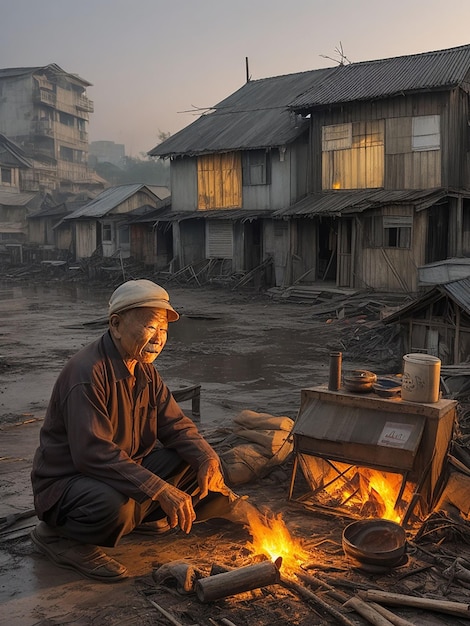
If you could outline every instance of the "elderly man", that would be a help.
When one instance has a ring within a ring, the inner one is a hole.
[[[99,546],[115,546],[123,536],[135,530],[159,533],[177,526],[188,534],[200,508],[219,499],[230,502],[232,494],[225,484],[218,456],[178,405],[153,364],[166,344],[168,325],[180,317],[171,305],[167,291],[150,280],[132,280],[121,285],[112,294],[109,304],[109,328],[101,337],[81,350],[66,363],[55,384],[40,435],[40,443],[34,458],[31,477],[36,511],[40,521],[31,534],[34,544],[58,566],[75,570],[92,579],[110,582],[125,578],[128,572],[124,566],[107,555]]]

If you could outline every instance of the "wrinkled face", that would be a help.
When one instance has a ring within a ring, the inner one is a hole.
[[[129,310],[122,313],[112,315],[110,319],[110,330],[116,344],[125,361],[138,361],[142,363],[152,363],[162,351],[167,341],[168,324],[167,311],[163,309],[149,308],[144,307]]]

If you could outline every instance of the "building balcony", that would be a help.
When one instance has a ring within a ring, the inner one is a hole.
[[[40,89],[38,93],[37,91],[34,96],[34,100],[39,103],[48,105],[54,107],[56,106],[56,94]]]
[[[32,130],[34,134],[39,135],[51,137],[54,135],[54,129],[53,122],[47,118],[43,120],[35,121],[32,125]]]
[[[80,95],[76,104],[77,109],[91,113],[94,111],[94,103],[88,97],[81,95]]]

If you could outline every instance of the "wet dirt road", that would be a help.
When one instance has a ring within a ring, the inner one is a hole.
[[[214,426],[231,425],[234,416],[243,409],[295,417],[299,405],[301,388],[327,381],[329,349],[336,349],[334,329],[311,319],[309,306],[272,301],[269,297],[214,289],[168,288],[174,306],[181,314],[180,320],[171,326],[167,345],[156,364],[171,389],[201,384],[201,416],[199,421],[202,432]],[[0,433],[2,444],[0,456],[0,517],[32,509],[29,473],[40,426],[55,379],[66,360],[81,347],[101,334],[106,328],[107,302],[112,289],[64,283],[38,284],[0,283]],[[56,568],[33,550],[27,533],[35,518],[25,520],[22,531],[0,543],[0,624],[23,626],[62,624],[154,624],[154,612],[144,619],[148,606],[135,589],[135,578],[149,574],[156,560],[161,562],[193,550],[194,544],[212,544],[215,529],[196,528],[190,537],[182,537],[158,548],[146,538],[138,542],[128,539],[111,553],[126,563],[134,579],[119,585],[119,599],[113,588],[80,579],[75,573]],[[287,485],[281,485],[276,504],[281,507],[286,494]],[[192,405],[181,405],[189,412]]]
[[[156,364],[171,389],[198,383],[202,385],[202,399],[245,408],[292,415],[297,409],[300,388],[326,381],[329,345],[335,348],[331,328],[327,329],[324,323],[313,322],[309,313],[310,307],[273,301],[264,296],[253,296],[208,289],[185,289],[178,287],[170,290],[171,299],[182,318],[171,326],[167,346]],[[59,283],[48,286],[0,284],[0,313],[3,319],[0,334],[0,423],[17,421],[27,416],[38,417],[44,412],[55,378],[68,357],[104,331],[108,293],[104,287],[87,288],[81,285]]]

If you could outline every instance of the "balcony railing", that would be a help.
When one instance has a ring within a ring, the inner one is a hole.
[[[38,93],[37,91],[35,95],[35,100],[48,105],[52,106],[56,106],[56,94],[46,91],[40,89]]]
[[[33,122],[33,132],[38,135],[53,136],[54,134],[53,122],[47,119],[45,120],[41,120]]]
[[[88,97],[81,95],[80,95],[76,104],[77,108],[87,112],[93,112],[94,110],[94,103]]]

